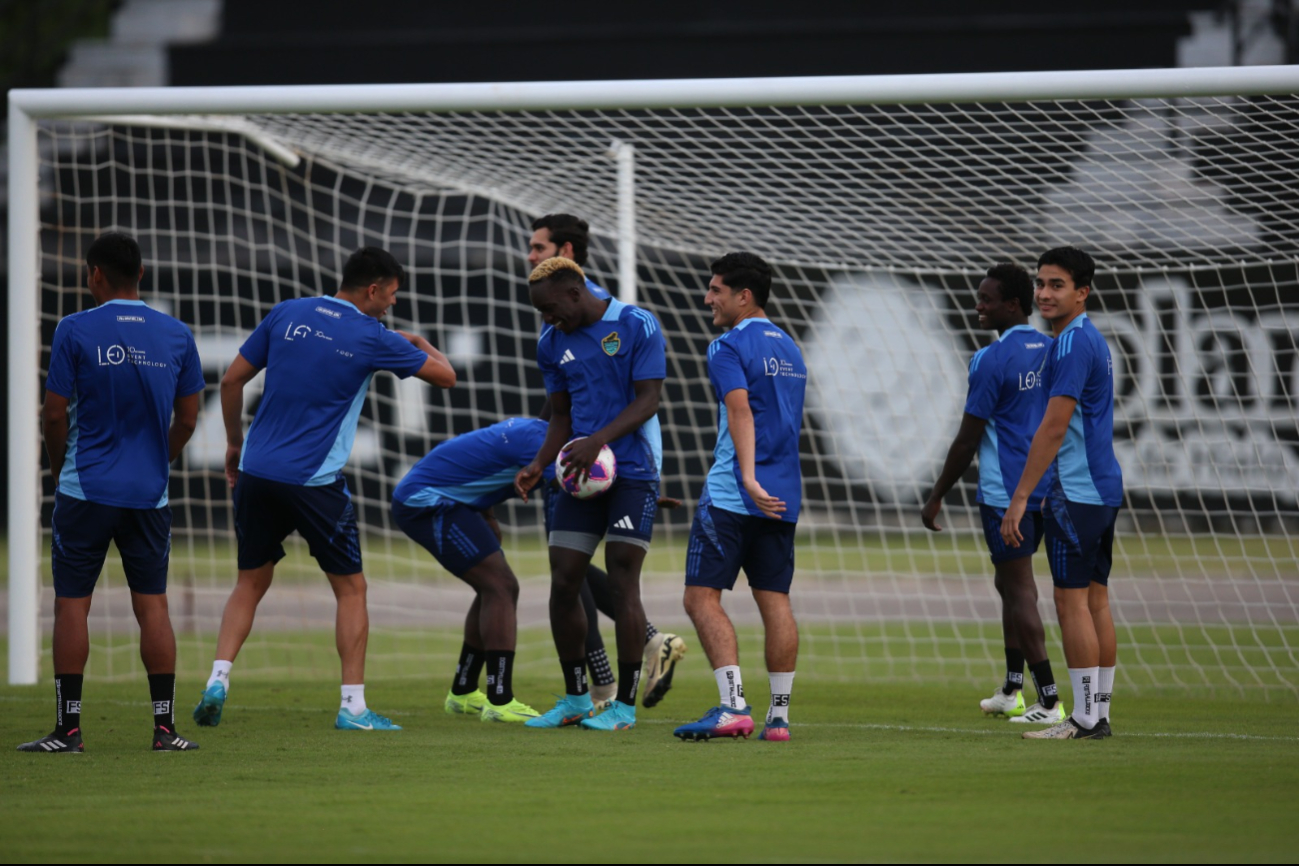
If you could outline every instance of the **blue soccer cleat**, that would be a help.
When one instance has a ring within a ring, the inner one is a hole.
[[[227,692],[224,685],[219,681],[213,683],[203,692],[199,703],[195,708],[192,714],[194,721],[200,726],[209,726],[214,727],[219,725]]]
[[[533,728],[556,728],[577,724],[585,719],[590,719],[594,713],[594,707],[589,693],[578,696],[566,695],[559,700],[555,707],[535,718],[531,718],[524,722],[525,726]]]
[[[624,730],[634,728],[636,723],[635,706],[614,700],[608,706],[600,715],[591,718],[583,719],[580,723],[582,728],[589,730],[601,730],[605,731]]]
[[[395,724],[391,720],[368,709],[359,714],[354,715],[351,711],[340,708],[335,724],[335,728],[340,730],[393,731],[402,730],[401,726]]]
[[[683,740],[708,740],[719,737],[743,738],[747,739],[753,732],[754,726],[751,714],[751,708],[747,706],[742,709],[717,706],[708,711],[699,721],[679,726],[673,732],[675,736]]]

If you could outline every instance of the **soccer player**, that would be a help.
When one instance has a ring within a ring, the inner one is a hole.
[[[1047,399],[1041,381],[1049,340],[1027,323],[1033,300],[1033,280],[1024,268],[1010,263],[991,267],[977,289],[975,307],[980,327],[1000,332],[999,340],[976,353],[969,364],[969,390],[961,426],[949,450],[941,473],[921,512],[924,525],[932,531],[942,531],[937,519],[944,498],[979,453],[979,479],[977,499],[995,576],[994,585],[1001,599],[1006,675],[1002,685],[979,705],[985,714],[1005,714],[1013,721],[1054,724],[1064,719],[1046,649],[1031,561],[1042,537],[1041,504],[1049,479],[1044,477],[1030,495],[1021,530],[1027,542],[1017,548],[1007,546],[1001,538],[1001,523],[1011,498],[1005,483],[1020,478],[1031,439],[1042,419]],[[1038,699],[1026,710],[1022,692],[1026,658]]]
[[[346,730],[400,730],[391,721],[369,709],[364,698],[364,665],[368,634],[366,591],[356,518],[342,471],[355,437],[359,414],[374,373],[386,369],[405,379],[413,375],[437,387],[452,388],[457,377],[445,357],[420,336],[387,330],[380,321],[393,305],[406,273],[394,258],[383,249],[368,247],[356,251],[344,265],[340,288],[334,296],[300,298],[277,304],[243,345],[221,381],[221,398],[227,437],[226,476],[233,493],[238,549],[238,580],[224,611],[212,673],[193,718],[201,725],[217,726],[228,691],[231,667],[251,629],[257,606],[272,582],[275,564],[286,554],[281,543],[294,529],[303,536],[329,581],[337,600],[336,641],[342,665],[341,705],[334,727]],[[245,442],[241,420],[244,386],[265,368],[265,390]]]
[[[184,324],[145,305],[137,291],[144,273],[140,248],[132,236],[112,231],[96,239],[87,250],[87,285],[97,307],[65,317],[55,331],[42,415],[44,440],[56,485],[52,532],[52,566],[55,594],[53,646],[57,724],[50,735],[17,747],[24,752],[83,753],[81,725],[83,675],[89,652],[88,618],[92,595],[111,540],[117,545],[141,633],[140,654],[147,673],[153,709],[153,751],[190,751],[199,746],[177,735],[173,712],[176,648],[166,594],[171,528],[168,494],[169,466],[194,433],[204,379],[193,336]]]
[[[546,438],[532,462],[517,473],[515,484],[524,500],[568,441],[578,439],[566,453],[565,471],[586,474],[606,443],[617,458],[617,478],[602,496],[586,500],[563,495],[556,504],[549,540],[552,581],[550,605],[552,628],[565,680],[565,695],[552,710],[525,724],[534,727],[555,727],[577,723],[596,730],[619,730],[632,728],[647,626],[638,588],[641,568],[650,543],[658,496],[658,471],[653,446],[643,427],[656,415],[666,371],[665,341],[657,320],[648,312],[613,299],[600,301],[585,288],[585,274],[573,260],[557,257],[542,261],[529,276],[529,296],[548,326],[539,339],[537,354],[552,407]],[[617,695],[604,712],[596,718],[585,678],[586,615],[578,597],[589,563],[602,538],[606,539],[606,569],[616,590]]]
[[[771,699],[761,740],[789,741],[788,710],[800,637],[788,598],[794,571],[794,535],[801,504],[801,472],[799,450],[807,372],[801,353],[789,334],[770,321],[764,311],[771,291],[771,267],[756,254],[730,253],[712,263],[705,305],[711,309],[713,325],[726,329],[708,348],[708,372],[719,406],[719,425],[713,465],[706,479],[688,542],[684,603],[713,669],[720,702],[697,722],[678,727],[673,733],[683,739],[705,740],[721,736],[748,737],[754,727],[743,689],[735,630],[721,603],[722,591],[732,589],[742,567],[763,620]]]
[[[1014,548],[1025,543],[1021,526],[1030,496],[1048,470],[1054,469],[1044,507],[1045,541],[1055,588],[1054,596],[1074,697],[1073,714],[1051,727],[1022,735],[1034,739],[1094,739],[1110,736],[1109,707],[1117,655],[1116,636],[1107,596],[1116,519],[1123,497],[1122,472],[1113,452],[1113,416],[1114,396],[1112,359],[1108,344],[1087,317],[1085,305],[1092,291],[1095,264],[1088,254],[1070,246],[1045,252],[1037,261],[1036,300],[1055,337],[1048,356],[1044,375],[1048,401],[1043,419],[1034,436],[1023,471],[1002,522],[1001,533],[1005,543]]]
[[[613,617],[614,597],[607,574],[592,564],[581,590],[581,599],[587,616],[588,632],[586,648],[588,668],[591,676],[590,691],[597,709],[603,709],[616,695],[616,682],[599,628],[598,612]],[[558,257],[570,259],[585,269],[590,238],[588,222],[572,214],[554,213],[533,220],[527,260],[531,269],[547,258]],[[658,704],[671,687],[675,667],[687,650],[686,641],[674,634],[660,632],[649,622],[645,658],[643,705],[650,708]],[[658,419],[655,415],[644,426],[645,435],[654,450],[656,465],[660,472],[662,460],[661,430]],[[554,497],[561,495],[552,484],[543,486],[547,519],[551,518]],[[585,284],[592,294],[600,300],[607,300],[611,295],[584,273]],[[681,506],[681,500],[660,495],[658,501],[659,508],[675,508]],[[538,416],[543,420],[550,419],[550,404],[547,398]]]

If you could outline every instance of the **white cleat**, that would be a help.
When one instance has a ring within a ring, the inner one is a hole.
[[[601,712],[607,708],[616,696],[617,692],[617,681],[604,686],[596,685],[590,685],[589,691],[594,708],[597,713]]]
[[[682,638],[675,634],[659,632],[647,642],[645,650],[644,677],[642,684],[643,693],[642,704],[648,708],[657,705],[671,687],[675,665],[686,655],[687,645]]]
[[[992,697],[980,701],[980,707],[984,714],[991,715],[1004,715],[1012,717],[1022,716],[1026,710],[1022,690],[1016,690],[1010,695],[1005,695],[1001,688],[997,688]]]
[[[1054,739],[1058,740],[1077,739],[1101,739],[1104,735],[1100,730],[1099,726],[1090,730],[1081,727],[1071,717],[1046,729],[1024,732],[1022,738],[1028,739]]]
[[[1009,721],[1017,723],[1057,725],[1065,721],[1066,717],[1062,701],[1058,700],[1052,709],[1046,709],[1038,702],[1027,708],[1021,716],[1011,717]]]

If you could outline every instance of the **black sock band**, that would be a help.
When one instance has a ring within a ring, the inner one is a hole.
[[[512,689],[512,671],[515,655],[515,651],[496,651],[488,650],[486,654],[486,683],[487,687],[486,691],[489,702],[498,706],[510,703],[515,698]]]
[[[565,685],[566,694],[577,696],[587,694],[588,690],[585,672],[586,664],[585,657],[571,660],[561,660]]]
[[[56,703],[56,724],[55,733],[65,735],[80,728],[81,703],[84,675],[55,674]]]
[[[591,683],[597,686],[605,686],[614,683],[615,679],[605,648],[602,646],[593,650],[588,647],[587,658],[587,666],[590,673]]]
[[[659,633],[659,630],[655,627],[653,623],[647,620],[646,640],[647,644],[653,637]]]
[[[1016,690],[1022,690],[1024,678],[1024,669],[1025,659],[1022,651],[1017,649],[1005,648],[1006,670],[1006,677],[1002,689],[1004,695],[1010,695]]]
[[[1046,709],[1053,708],[1058,700],[1058,694],[1049,659],[1045,659],[1039,662],[1029,664],[1029,668],[1034,684],[1037,695],[1037,701]]]
[[[483,651],[463,643],[451,690],[452,694],[456,696],[470,694],[478,690],[479,679],[485,660]]]
[[[642,662],[628,663],[618,660],[618,686],[616,700],[628,706],[635,706],[641,672]]]
[[[175,689],[175,673],[171,674],[148,674],[148,680],[151,698],[153,705],[154,727],[162,726],[174,734],[175,728],[173,709]]]

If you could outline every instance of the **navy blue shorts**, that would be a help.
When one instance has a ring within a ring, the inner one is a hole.
[[[83,598],[92,594],[106,558],[110,541],[116,543],[130,591],[142,594],[162,594],[166,592],[171,536],[172,515],[169,507],[153,509],[134,509],[105,505],[78,499],[56,492],[52,524],[52,569],[56,597]]]
[[[305,486],[270,480],[241,472],[233,493],[236,532],[238,540],[238,569],[249,570],[279,561],[286,554],[281,542],[295,529],[308,543],[311,554],[326,573],[342,576],[363,572],[356,515],[344,478],[322,486]]]
[[[602,537],[609,542],[629,543],[648,551],[657,510],[658,479],[632,479],[617,477],[610,489],[600,496],[582,500],[561,491],[550,494],[554,501],[549,538],[549,546],[567,548],[593,555]]]
[[[492,554],[501,550],[500,544],[490,525],[480,512],[460,503],[445,501],[433,506],[413,507],[400,502],[393,502],[392,508],[394,519],[403,532],[430,552],[445,569],[457,577],[462,577],[471,569]]]
[[[751,589],[788,593],[792,582],[795,562],[794,541],[796,523],[723,510],[703,501],[696,511],[688,543],[685,585],[732,590],[742,567]]]
[[[979,508],[986,542],[994,564],[1032,556],[1036,553],[1042,540],[1044,531],[1041,511],[1026,511],[1021,520],[1019,528],[1023,540],[1018,548],[1007,545],[1001,537],[1001,527],[1006,510],[980,503]]]
[[[1112,564],[1112,551],[1118,507],[1070,502],[1058,494],[1048,495],[1044,510],[1046,548],[1054,585],[1061,588],[1087,588],[1092,582],[1107,586]]]

